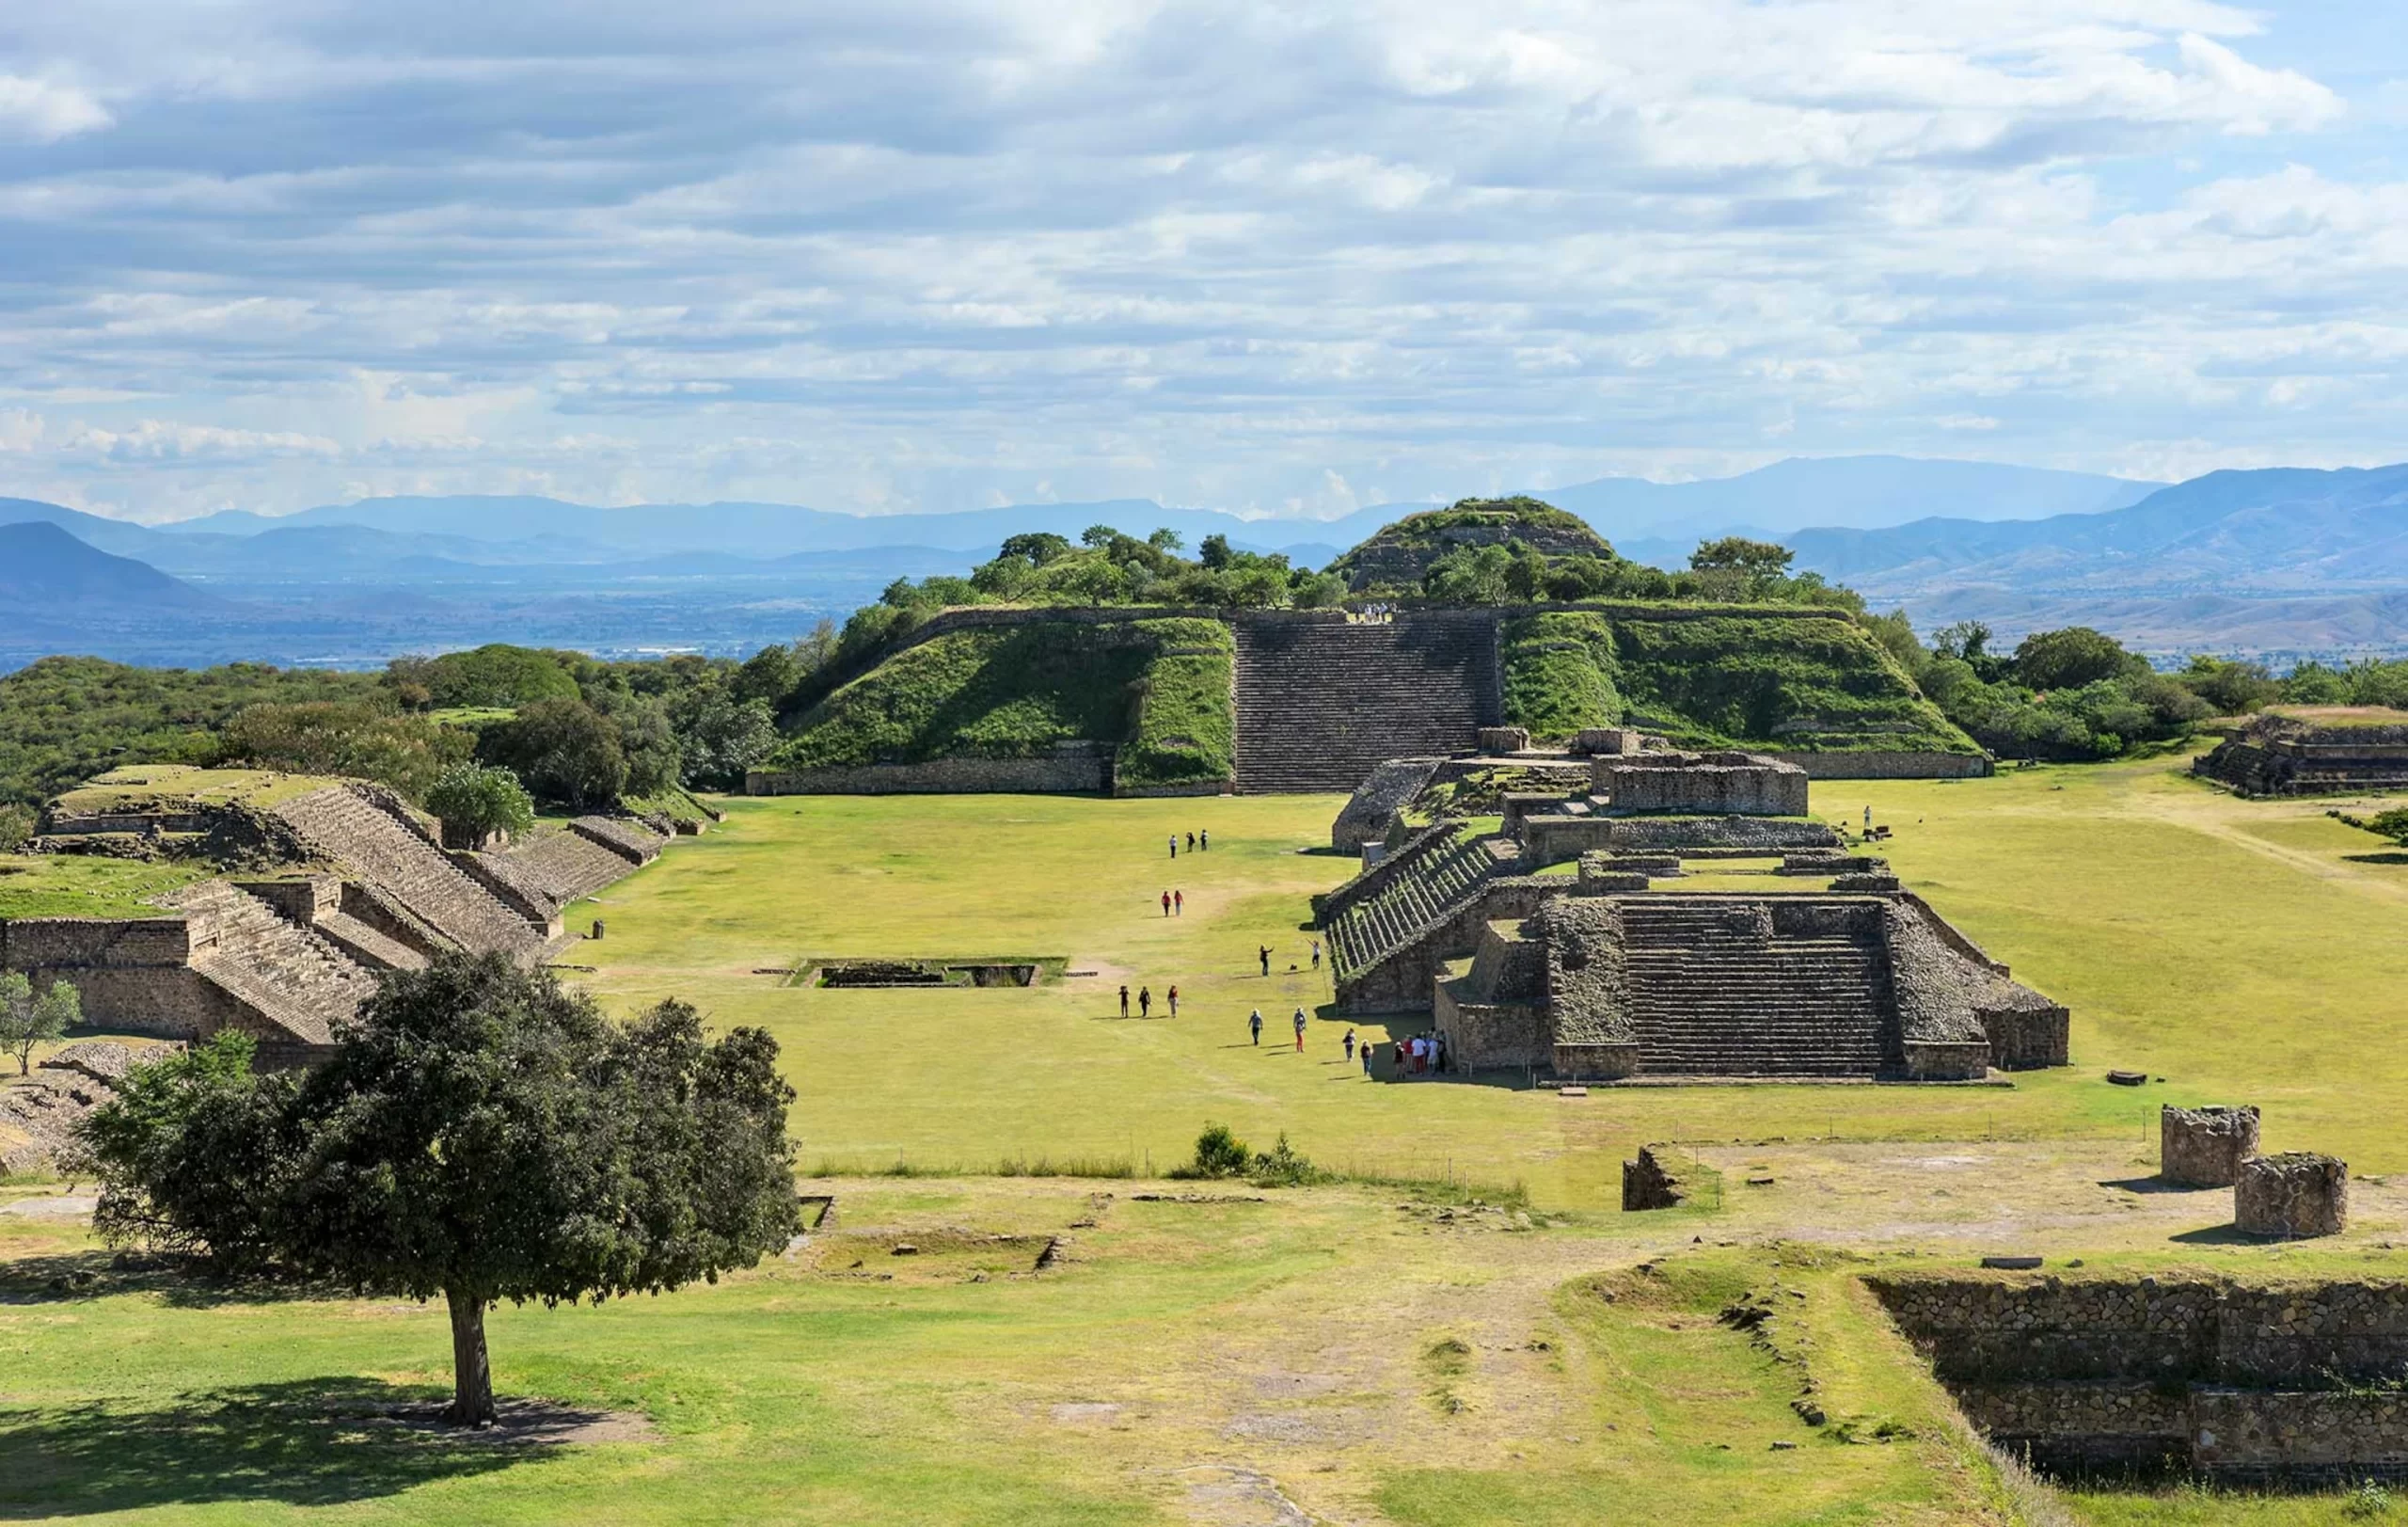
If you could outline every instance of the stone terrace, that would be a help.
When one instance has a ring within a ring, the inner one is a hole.
[[[1240,619],[1236,624],[1237,788],[1243,793],[1353,791],[1385,760],[1403,755],[1450,755],[1473,749],[1480,727],[1497,724],[1503,707],[1496,620],[1485,613],[1427,612],[1400,615],[1388,623],[1294,619]]]

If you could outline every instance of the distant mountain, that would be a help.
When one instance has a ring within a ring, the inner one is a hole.
[[[226,608],[225,601],[184,583],[139,561],[104,552],[83,542],[61,526],[45,520],[0,525],[0,615],[45,620],[70,610],[89,613],[99,609],[117,608],[150,612],[165,611],[219,612]]]
[[[2045,593],[2323,593],[2408,585],[2408,465],[2371,469],[2220,471],[2158,491],[2130,507],[2110,512],[1988,524],[1937,517],[1877,531],[1807,530],[1786,537],[1800,565],[1876,595],[1908,595],[1984,586],[2027,595]]]
[[[1877,456],[1791,458],[1735,477],[1671,485],[1633,478],[1611,478],[1540,491],[1533,495],[1580,515],[1608,537],[1673,537],[1748,529],[1778,536],[1808,527],[1877,528],[1936,516],[1976,521],[2029,519],[2059,515],[2102,513],[2135,503],[2164,485],[2097,475],[1989,463]]]

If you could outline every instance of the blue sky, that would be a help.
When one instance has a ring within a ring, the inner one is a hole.
[[[272,512],[388,492],[541,492],[594,501],[756,499],[872,511],[1134,495],[1246,512],[1312,513],[1632,473],[1666,480],[1727,474],[1785,455],[1882,451],[2172,477],[2228,466],[2365,464],[2408,457],[2408,28],[2383,0],[2239,8],[2195,0],[1650,0],[1247,5],[903,0],[870,7],[769,0],[429,0],[374,7],[313,0],[81,0],[0,10],[0,490],[151,520],[236,506]]]

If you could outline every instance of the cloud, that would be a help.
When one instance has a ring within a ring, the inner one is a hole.
[[[1138,495],[1244,509],[1324,508],[1637,471],[1694,477],[1754,465],[1775,453],[1984,449],[2045,465],[2110,466],[2226,436],[2231,450],[2361,459],[2394,441],[2408,193],[2339,146],[2356,105],[2302,67],[2289,20],[2202,0],[1653,0],[1239,4],[1232,0],[902,0],[874,8],[700,0],[672,9],[559,0],[332,8],[309,0],[97,0],[0,13],[0,342],[14,361],[5,395],[48,422],[8,457],[24,482],[96,501],[293,508],[356,490],[491,490],[535,482],[570,496],[774,499],[882,509]],[[2277,385],[2314,406],[2269,410]]]
[[[46,144],[109,126],[114,119],[99,101],[81,89],[42,79],[0,72],[0,142]]]

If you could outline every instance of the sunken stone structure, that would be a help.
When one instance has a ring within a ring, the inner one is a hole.
[[[2247,796],[2329,794],[2408,788],[2408,712],[2342,714],[2311,710],[2294,714],[2273,713],[2254,718],[2240,731],[2194,762],[2194,772],[2220,781]]]
[[[2319,1237],[2339,1233],[2347,1225],[2349,1204],[2347,1164],[2333,1156],[2311,1153],[2288,1153],[2270,1156],[2257,1156],[2242,1164],[2235,1185],[2235,1227],[2243,1233],[2289,1239]]]
[[[2259,1137],[2259,1111],[2254,1106],[2210,1105],[2191,1110],[2168,1105],[2161,1110],[2161,1178],[2173,1185],[2211,1188],[2231,1187],[2238,1182],[2243,1164],[2257,1155]]]
[[[500,853],[445,849],[437,827],[387,787],[355,780],[303,781],[242,801],[212,798],[210,771],[162,771],[179,788],[106,814],[53,812],[36,847],[145,857],[173,837],[187,851],[251,867],[183,886],[157,899],[155,914],[132,917],[24,917],[0,920],[0,965],[76,987],[86,1020],[97,1026],[173,1039],[199,1039],[230,1027],[253,1035],[267,1064],[307,1063],[332,1044],[332,1027],[356,1011],[385,970],[420,967],[442,951],[499,952],[526,964],[541,961],[562,941],[562,908],[655,859],[667,836],[635,821],[594,816],[521,840]],[[124,771],[103,780],[130,787],[151,783]]]
[[[1513,1068],[1578,1081],[1724,1076],[1966,1082],[2003,1070],[2067,1064],[2068,1013],[2020,982],[1867,855],[1845,853],[1832,828],[1797,816],[1646,814],[1661,803],[1804,809],[1804,777],[1793,768],[1746,756],[1655,752],[1595,761],[1608,790],[1566,799],[1509,794],[1501,831],[1483,835],[1461,819],[1441,818],[1315,905],[1331,954],[1340,1012],[1430,1015],[1461,1069]],[[1689,860],[1724,861],[1777,858],[1765,893],[1669,893]],[[1576,875],[1535,872],[1563,864],[1567,849],[1577,853]],[[1821,890],[1798,885],[1809,875],[1829,880]]]
[[[2194,1278],[2100,1279],[1979,1275],[1872,1277],[1867,1283],[1972,1424],[1994,1445],[2057,1475],[2185,1474],[2233,1487],[2318,1487],[2408,1477],[2408,1412],[2398,1388],[2408,1376],[2408,1284],[2384,1280],[2258,1286]]]
[[[1681,1173],[1675,1156],[1664,1147],[1641,1146],[1635,1159],[1622,1164],[1622,1208],[1628,1213],[1678,1207],[1688,1200],[1691,1188]]]

